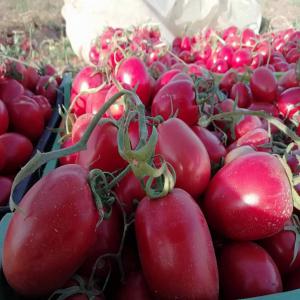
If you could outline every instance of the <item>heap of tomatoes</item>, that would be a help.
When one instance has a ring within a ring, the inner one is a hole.
[[[215,45],[209,39],[218,34],[209,31],[198,40],[192,37],[176,38],[173,43],[172,52],[160,47],[160,38],[157,30],[137,29],[124,37],[124,30],[110,28],[99,38],[99,44],[91,49],[91,57],[95,65],[83,68],[74,78],[71,90],[70,108],[65,121],[65,132],[61,134],[62,150],[54,153],[59,159],[59,166],[40,180],[27,192],[11,220],[5,239],[3,253],[3,272],[10,286],[19,294],[29,297],[48,297],[55,299],[235,299],[260,296],[300,288],[299,211],[299,135],[300,87],[298,46],[295,42],[300,33],[291,29],[273,36],[265,43],[249,29],[239,33],[234,26],[222,32],[221,39],[232,46],[233,56],[243,53],[251,56],[243,66],[236,66],[233,61],[224,61],[226,74],[220,76],[209,63],[224,47],[219,34]],[[275,62],[279,56],[287,62],[288,67],[279,74]],[[217,48],[204,60],[200,55],[208,46]],[[268,46],[266,60],[257,48],[264,45]],[[263,62],[254,66],[255,55]],[[233,45],[233,40],[239,41],[238,47]],[[194,58],[199,47],[199,59]],[[291,49],[297,58],[291,59]]]
[[[0,206],[7,206],[13,180],[15,175],[25,163],[29,160],[33,153],[34,148],[42,134],[52,114],[52,107],[56,101],[57,89],[61,79],[56,74],[54,67],[50,65],[45,65],[44,69],[39,72],[36,68],[30,66],[26,67],[21,62],[10,60],[4,63],[1,67],[0,82],[0,157]]]

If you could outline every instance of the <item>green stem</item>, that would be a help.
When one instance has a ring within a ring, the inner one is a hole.
[[[131,167],[130,165],[126,165],[128,166],[120,172],[114,179],[109,182],[107,186],[107,190],[110,190],[120,181],[131,171]]]

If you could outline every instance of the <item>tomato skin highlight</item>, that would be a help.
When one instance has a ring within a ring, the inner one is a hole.
[[[162,198],[151,200],[147,197],[143,198],[138,207],[136,212],[135,227],[139,252],[144,276],[151,292],[159,299],[218,299],[218,273],[213,245],[208,227],[203,214],[200,208],[191,196],[183,190],[175,188],[172,192]]]
[[[19,294],[30,297],[45,296],[63,285],[81,265],[95,239],[96,226],[98,219],[98,214],[89,185],[87,181],[88,171],[77,165],[65,165],[54,170],[40,180],[29,190],[20,203],[20,211],[15,212],[8,228],[4,243],[3,256],[3,271],[8,282]]]
[[[291,217],[293,206],[290,185],[284,169],[277,158],[268,153],[254,152],[242,156],[235,159],[220,169],[212,179],[207,189],[203,204],[203,208],[209,225],[219,233],[226,237],[236,240],[251,240],[262,239],[273,235],[282,230],[284,225]]]
[[[158,127],[158,140],[155,152],[157,154],[161,154],[164,159],[172,165],[176,173],[176,182],[175,186],[183,189],[189,193],[195,198],[202,194],[206,188],[210,180],[211,170],[210,158],[204,145],[190,127],[181,120],[176,118],[172,118],[162,123]]]
[[[237,299],[260,296],[274,293],[278,293],[282,291],[282,281],[278,270],[274,262],[267,252],[260,246],[252,242],[231,242],[222,248],[219,260],[220,284],[221,293],[223,297],[222,299]]]

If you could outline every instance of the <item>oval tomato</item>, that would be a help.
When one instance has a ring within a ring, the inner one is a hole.
[[[220,291],[224,299],[239,299],[251,297],[255,297],[270,294],[277,293],[282,291],[282,281],[278,270],[273,260],[263,248],[252,242],[232,242],[226,245],[225,245],[221,252],[218,263],[220,275]]]
[[[137,57],[133,56],[128,58],[127,58],[120,62],[120,63],[116,69],[116,75],[115,73],[116,78],[121,84],[125,84],[129,86],[134,90],[136,87],[136,92],[139,97],[145,106],[149,105],[151,100],[151,96],[153,91],[151,76],[148,72],[147,68],[141,59]]]
[[[8,128],[9,124],[9,115],[5,104],[1,99],[0,101],[0,135],[6,132]]]
[[[36,141],[41,135],[44,129],[45,117],[44,112],[37,102],[31,98],[23,95],[19,98],[15,98],[8,106],[9,113],[10,115],[11,123],[15,131],[22,134],[31,140]]]
[[[290,184],[284,169],[277,158],[267,153],[255,152],[240,157],[222,167],[211,180],[207,190],[203,206],[209,225],[219,233],[229,238],[237,240],[253,240],[265,238],[277,233],[282,230],[285,223],[291,216],[293,207]]]
[[[272,102],[276,99],[277,93],[277,84],[276,79],[274,75],[271,70],[264,66],[261,66],[254,70],[254,71],[250,79],[250,86],[253,96],[254,101],[263,102]]]
[[[33,91],[35,91],[35,89],[40,77],[37,70],[35,68],[28,66],[25,72],[26,79],[26,83],[25,87],[30,90]]]
[[[76,162],[77,157],[78,153],[73,153],[66,156],[62,157],[59,158],[59,161],[60,165],[73,164]],[[69,138],[62,143],[61,148],[62,149],[70,147],[74,145],[72,140],[73,139]]]
[[[53,106],[56,100],[58,85],[55,79],[48,75],[43,75],[45,76],[41,76],[38,81],[36,87],[36,93],[40,95],[44,96],[48,99],[50,104]]]
[[[72,140],[73,144],[74,144],[80,140],[88,126],[93,118],[94,115],[90,113],[89,114],[85,113],[87,114],[83,114],[78,117],[73,125],[72,130]]]
[[[195,92],[194,85],[191,81],[185,80],[178,80],[170,82],[159,90],[155,96],[151,108],[151,112],[152,116],[160,115],[166,120],[174,115],[181,119],[189,125],[195,125],[199,118],[199,109],[196,102],[195,98],[196,96]]]
[[[191,196],[183,190],[176,188],[166,196],[158,199],[151,200],[147,197],[143,198],[136,211],[135,226],[139,252],[144,276],[151,292],[157,297],[161,299],[218,299],[218,272],[214,250],[209,230],[204,217],[200,208]]]
[[[76,163],[86,168],[93,169],[97,168],[108,172],[112,172],[120,170],[126,166],[127,162],[123,160],[118,151],[117,137],[118,129],[113,124],[109,123],[106,123],[96,126],[90,137],[88,141],[86,150],[79,152],[77,158]]]
[[[281,115],[285,117],[291,118],[296,112],[300,110],[299,102],[300,96],[300,87],[295,87],[287,89],[283,92],[282,92],[278,99],[277,104],[277,106],[279,110]]]
[[[210,178],[211,170],[210,159],[205,147],[201,141],[188,125],[187,125],[181,120],[176,118],[172,118],[158,125],[158,140],[156,146],[155,153],[160,155],[168,162],[172,165],[176,173],[176,181],[175,186],[183,189],[196,198],[202,193],[203,193],[207,186]]]
[[[230,94],[230,98],[234,100],[234,102],[237,98],[237,103],[238,107],[245,108],[249,107],[251,103],[252,97],[251,92],[246,84],[241,82],[237,82],[232,86]]]
[[[52,109],[50,104],[48,100],[45,96],[39,95],[33,95],[31,98],[38,104],[44,116],[44,120],[45,124],[48,122],[51,117],[52,113]]]
[[[55,169],[36,183],[26,194],[20,204],[20,211],[15,212],[11,221],[4,241],[3,256],[3,271],[8,282],[19,294],[34,297],[47,295],[64,284],[82,264],[95,240],[95,231],[98,218],[98,214],[88,182],[88,171],[77,165],[67,165]],[[37,256],[39,260],[37,265]]]
[[[2,146],[5,150],[4,156],[5,162],[1,172],[3,174],[13,174],[19,170],[29,159],[31,155],[33,150],[33,146],[29,139],[22,135],[17,133],[6,133],[0,136],[0,147]]]
[[[8,204],[10,194],[12,185],[12,180],[8,177],[0,176],[0,206],[3,206]]]
[[[0,99],[7,105],[14,99],[19,97],[24,94],[24,89],[22,85],[17,81],[13,79],[5,79],[7,80],[0,81]]]

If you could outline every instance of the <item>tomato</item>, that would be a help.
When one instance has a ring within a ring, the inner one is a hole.
[[[60,157],[59,160],[60,165],[73,164],[76,162],[77,157],[78,153],[74,153],[63,157]],[[62,149],[70,147],[74,145],[72,139],[73,138],[68,138],[62,143],[61,148]]]
[[[1,172],[3,174],[13,174],[21,168],[29,159],[31,155],[33,150],[33,146],[29,139],[22,135],[18,133],[6,133],[0,136],[0,147],[2,146],[5,150],[4,156],[5,160],[4,166]]]
[[[25,66],[21,63],[17,61],[8,61],[6,64],[6,77],[9,78],[15,79],[19,82],[25,87],[27,79],[25,75],[26,71],[26,70]]]
[[[145,196],[145,192],[142,188],[141,184],[139,181],[132,172],[129,172],[118,184],[115,188],[115,192],[117,196],[118,199],[123,206],[123,207],[128,216],[129,215],[134,212],[135,208],[136,203],[135,205],[134,201],[139,201]]]
[[[210,158],[211,162],[218,163],[222,160],[221,159],[225,157],[226,151],[225,147],[223,145],[216,135],[215,135],[207,129],[197,125],[192,127],[192,129],[194,132],[199,138],[204,145]]]
[[[238,107],[245,108],[249,107],[251,103],[252,97],[250,89],[249,91],[249,86],[244,83],[240,82],[237,82],[232,86],[230,94],[230,98],[234,100],[234,102],[237,98],[237,103]]]
[[[0,135],[6,132],[8,128],[9,124],[9,115],[5,104],[1,99],[0,101]]]
[[[55,79],[54,79],[48,75],[43,75],[45,76],[41,76],[38,81],[36,87],[36,93],[40,95],[45,96],[49,101],[51,105],[55,105],[54,104],[56,100],[58,85]]]
[[[235,148],[242,146],[248,145],[252,147],[258,151],[266,152],[270,152],[270,148],[262,147],[265,145],[269,143],[270,143],[270,138],[268,133],[265,129],[261,128],[256,128],[256,129],[249,131],[242,136],[237,140],[231,144],[227,147],[227,151],[229,151]]]
[[[3,268],[4,274],[10,286],[21,295],[31,297],[46,296],[64,284],[80,266],[86,257],[96,238],[95,231],[98,218],[98,214],[88,182],[88,171],[77,165],[67,165],[55,169],[36,183],[26,194],[20,204],[20,211],[16,211],[12,218],[4,241],[3,256]]]
[[[108,219],[104,219],[101,223],[96,229],[96,240],[94,244],[90,248],[88,253],[87,258],[81,266],[79,272],[82,275],[90,276],[97,259],[101,256],[108,253],[117,253],[119,249],[123,232],[123,218],[122,213],[119,206],[115,203],[112,208],[111,214]],[[101,268],[100,272],[102,271],[101,275],[106,276],[109,270],[102,270]],[[100,277],[99,273],[96,274]]]
[[[228,95],[229,95],[232,88],[235,83],[237,83],[238,79],[238,77],[237,73],[233,70],[228,70],[221,79],[219,83],[219,89],[224,92]]]
[[[248,108],[249,110],[256,111],[261,111],[266,112],[272,115],[273,116],[277,117],[279,116],[279,112],[277,108],[274,104],[265,102],[254,102],[256,103],[252,103]]]
[[[229,65],[227,66],[231,66],[231,64],[233,56],[234,51],[233,50],[231,46],[226,45],[222,47],[221,47],[218,52],[217,54],[217,58],[222,60],[226,62]]]
[[[232,62],[232,67],[235,68],[243,67],[247,65],[250,65],[252,61],[251,54],[251,53],[248,49],[244,49],[243,48],[236,50],[233,55]]]
[[[140,271],[139,273],[135,272],[136,273],[132,273],[125,279],[125,283],[119,287],[115,300],[149,300],[153,299],[151,295],[148,287],[145,281],[143,274]]]
[[[104,81],[104,75],[96,70],[96,69],[90,66],[87,66],[82,69],[75,77],[72,84],[71,93],[71,103],[75,101],[75,97],[80,93],[88,89],[100,87]],[[96,102],[100,94],[102,100],[103,98],[101,89],[98,93],[83,94],[77,98],[76,103],[73,107],[73,111],[77,117],[78,116],[83,114],[87,112],[86,111],[87,102],[93,103],[95,100]]]
[[[281,115],[285,117],[291,118],[296,112],[300,110],[299,102],[300,96],[300,87],[295,87],[287,89],[279,96],[277,103],[277,106],[279,110]]]
[[[35,89],[40,77],[37,70],[35,68],[28,66],[25,72],[26,79],[26,83],[25,87],[30,90],[33,91],[35,91]]]
[[[113,118],[117,120],[121,118],[125,110],[125,108],[124,97],[120,97],[113,105],[112,104],[108,110],[107,109],[106,115]],[[108,91],[106,95],[104,103],[105,102],[106,102],[112,97],[119,92],[119,90],[116,86],[112,86]]]
[[[76,163],[86,168],[92,169],[97,168],[108,172],[112,172],[120,170],[126,166],[127,162],[122,159],[118,151],[117,137],[118,129],[112,123],[106,123],[101,125],[96,126],[88,141],[87,145],[87,149],[79,152],[77,158]]]
[[[257,36],[253,30],[249,28],[245,28],[242,32],[241,34],[242,44],[247,47],[251,48],[252,47],[256,44]]]
[[[5,154],[6,151],[5,146],[4,144],[0,143],[0,173],[1,171],[5,165],[6,161]]]
[[[158,79],[163,73],[167,71],[167,67],[161,62],[159,61],[155,61],[150,65],[149,70],[150,73],[154,79]]]
[[[273,260],[263,248],[252,242],[231,242],[222,249],[218,262],[220,277],[220,291],[223,297],[222,299],[238,299],[261,296],[281,292],[282,290],[282,281],[278,270]]]
[[[250,79],[250,86],[253,96],[254,101],[263,102],[272,102],[276,99],[277,93],[277,84],[276,79],[274,75],[267,67],[261,66],[254,70],[254,71]]]
[[[12,185],[12,180],[8,177],[0,176],[0,206],[4,206],[8,204],[10,194]]]
[[[132,88],[132,90],[136,88],[136,92],[139,97],[145,106],[149,105],[151,101],[151,97],[153,90],[151,80],[151,76],[148,72],[147,68],[141,59],[132,55],[131,57],[127,58],[120,62],[120,63],[116,69],[116,73],[115,75],[117,80],[122,84],[126,84]]]
[[[253,130],[258,128],[262,128],[262,123],[258,117],[256,116],[249,115],[246,115],[242,116],[241,120],[236,123],[234,127],[236,139],[238,139],[247,133],[253,131]]]
[[[143,198],[137,209],[135,219],[135,227],[140,259],[141,261],[143,273],[150,290],[156,298],[165,299],[218,299],[218,273],[213,245],[208,227],[206,221],[200,208],[191,196],[183,190],[176,188],[166,196],[155,200],[151,200],[147,197]]]
[[[1,81],[0,82],[0,99],[7,105],[15,98],[17,98],[24,94],[24,89],[22,85],[17,81],[13,79],[9,79]]]
[[[78,117],[73,125],[72,130],[72,140],[73,144],[74,144],[80,140],[84,133],[91,121],[93,117],[93,114],[89,113],[90,114],[86,113],[86,114],[81,115]]]
[[[293,88],[291,87],[296,87],[300,86],[300,82],[298,81],[296,75],[296,71],[294,67],[293,69],[291,69],[286,72],[280,77],[278,81],[278,85],[282,86],[284,89]]]
[[[166,120],[172,116],[175,115],[184,121],[189,125],[195,125],[199,118],[199,110],[195,98],[196,96],[193,83],[187,80],[181,80],[179,81],[172,81],[167,84],[160,89],[155,96],[151,108],[151,112],[152,116],[160,115]]]
[[[39,105],[36,101],[29,97],[23,95],[19,98],[15,98],[8,106],[10,117],[11,123],[15,131],[22,134],[31,140],[36,141],[41,135],[44,129],[44,125],[45,121],[44,113]]]
[[[39,105],[40,109],[42,112],[44,116],[44,123],[46,124],[49,120],[51,117],[52,113],[52,109],[50,104],[48,100],[45,96],[39,95],[33,95],[31,98]]]
[[[294,250],[296,246],[296,234],[291,230],[287,229],[283,229],[278,233],[264,240],[260,241],[260,245],[265,248],[265,249],[270,255],[273,259],[282,275],[296,270],[300,267],[300,248],[297,252],[296,257],[293,263],[292,262],[294,255]],[[290,226],[293,224],[290,220],[285,225]],[[299,229],[294,225],[296,231]]]
[[[236,159],[222,167],[211,180],[207,189],[203,205],[203,208],[210,226],[222,235],[235,240],[253,240],[266,238],[279,232],[290,218],[292,213],[293,207],[290,184],[284,169],[277,158],[267,153],[256,152],[244,155]]]
[[[206,149],[204,145],[194,132],[181,120],[176,118],[172,118],[158,125],[158,141],[156,145],[155,153],[160,155],[168,162],[172,165],[176,173],[176,187],[182,188],[196,198],[203,193],[209,182],[211,172],[210,159]]]
[[[237,158],[243,155],[250,153],[255,152],[255,149],[252,147],[248,145],[243,145],[245,146],[240,146],[231,150],[226,154],[224,163],[227,164]]]

